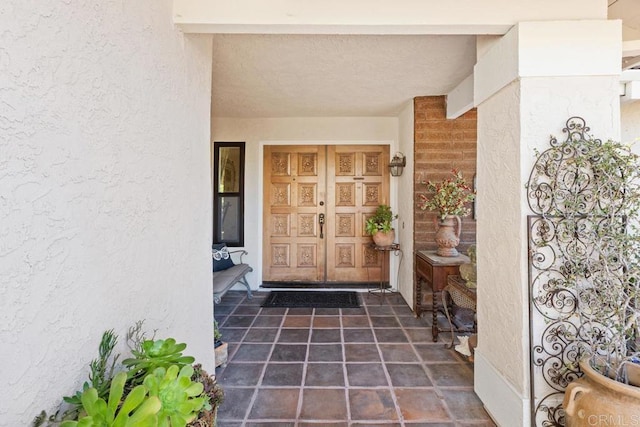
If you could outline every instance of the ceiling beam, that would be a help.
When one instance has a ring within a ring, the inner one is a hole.
[[[174,22],[185,32],[214,33],[353,34],[504,34],[515,24],[522,21],[573,20],[585,19],[590,20],[607,19],[607,4],[600,0],[537,0],[534,5],[528,0],[451,0],[444,2],[417,0],[326,0],[319,2],[292,0],[174,0]]]

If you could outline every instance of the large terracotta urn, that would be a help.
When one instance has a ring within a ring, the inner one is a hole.
[[[443,219],[439,217],[436,221],[436,229],[435,242],[438,244],[437,255],[445,257],[454,257],[460,255],[456,248],[460,242],[461,220],[458,216],[448,215]]]
[[[584,375],[579,379],[570,383],[566,390],[563,405],[566,414],[565,427],[589,427],[605,425],[625,426],[640,425],[640,387],[625,384],[611,379],[594,370],[587,361],[581,361],[580,366]]]

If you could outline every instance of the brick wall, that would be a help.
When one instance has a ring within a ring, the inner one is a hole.
[[[430,195],[421,181],[439,181],[451,177],[451,170],[455,168],[462,172],[464,178],[471,184],[476,169],[477,127],[477,114],[475,108],[455,120],[446,120],[445,96],[414,97],[414,173],[414,200],[418,203],[420,194]],[[434,220],[436,213],[422,210],[416,206],[414,213],[414,244],[415,250],[436,249]],[[470,215],[462,218],[462,227],[461,240],[458,250],[465,254],[467,247],[476,242],[476,223]]]

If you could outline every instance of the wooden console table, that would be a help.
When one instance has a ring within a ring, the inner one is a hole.
[[[469,263],[470,259],[465,255],[460,254],[456,257],[443,257],[436,255],[436,251],[416,251],[415,255],[414,274],[414,312],[417,317],[421,316],[423,311],[431,309],[433,318],[432,334],[434,343],[436,343],[440,329],[438,326],[437,314],[440,298],[440,293],[447,285],[447,279],[449,275],[459,275],[459,266],[465,263]],[[425,301],[425,295],[423,293],[423,284],[426,285],[425,289],[431,289],[431,301]],[[430,302],[430,309],[422,306]]]

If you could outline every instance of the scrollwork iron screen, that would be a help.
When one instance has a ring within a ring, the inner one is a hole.
[[[532,426],[564,426],[564,412],[561,405],[566,386],[581,375],[578,364],[587,335],[593,337],[594,332],[600,328],[603,335],[607,334],[607,328],[594,322],[579,322],[584,316],[584,295],[576,295],[575,286],[565,286],[570,282],[582,281],[592,283],[622,279],[622,265],[603,271],[579,264],[587,260],[609,255],[605,246],[593,244],[595,238],[602,240],[603,229],[610,233],[624,233],[624,218],[617,215],[603,215],[602,212],[610,212],[620,205],[619,192],[611,192],[612,197],[603,196],[600,178],[594,164],[599,160],[589,156],[590,150],[601,145],[601,141],[590,137],[585,121],[579,117],[571,117],[562,131],[567,134],[566,140],[561,142],[551,136],[550,148],[538,155],[527,184],[528,203],[533,215],[528,216],[528,223],[531,382]]]

